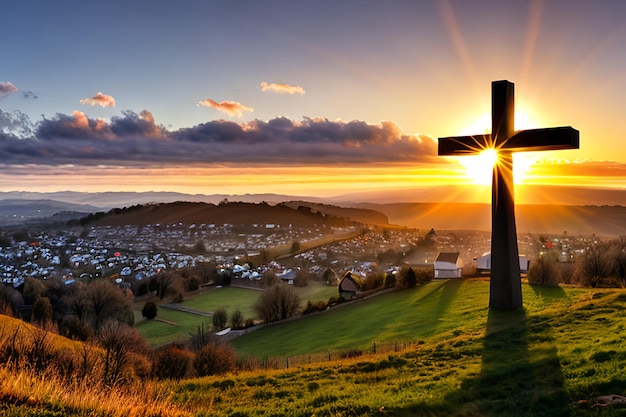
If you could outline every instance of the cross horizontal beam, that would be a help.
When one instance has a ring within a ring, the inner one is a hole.
[[[569,126],[563,127],[525,130],[519,131],[501,144],[495,145],[496,149],[508,150],[513,152],[520,151],[535,151],[558,150],[579,149],[579,131]],[[468,155],[480,153],[484,149],[494,148],[494,141],[491,134],[482,134],[482,135],[439,138],[438,145],[438,155],[442,156],[455,155]]]

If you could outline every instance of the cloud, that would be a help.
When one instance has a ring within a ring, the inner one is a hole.
[[[94,106],[109,107],[115,107],[116,103],[114,98],[110,95],[103,94],[102,92],[98,92],[96,95],[90,98],[81,99],[79,104],[86,105]]]
[[[37,99],[39,98],[39,94],[32,91],[22,91],[23,98],[28,99]]]
[[[228,114],[232,116],[242,117],[244,111],[253,112],[253,108],[247,107],[238,102],[230,101],[223,101],[219,103],[211,99],[207,99],[198,102],[196,106],[201,106],[213,108],[221,112]]]
[[[263,92],[270,91],[277,92],[277,93],[298,94],[304,95],[305,91],[302,87],[298,86],[292,86],[288,84],[277,83],[273,83],[261,82],[260,86]]]
[[[0,97],[6,96],[12,93],[18,92],[19,90],[13,83],[9,82],[0,82]]]
[[[383,166],[397,164],[442,163],[436,155],[436,143],[430,137],[404,134],[392,121],[374,125],[359,121],[345,122],[306,118],[297,122],[286,118],[277,118],[266,121],[257,120],[242,124],[224,120],[211,121],[191,127],[171,131],[157,124],[152,114],[145,110],[138,114],[127,110],[109,120],[89,118],[85,113],[74,111],[71,115],[59,114],[34,124],[17,114],[0,113],[0,136],[0,159],[15,165],[23,164],[58,165],[66,164],[83,165],[167,166],[225,164],[235,166],[250,166],[266,164],[289,166],[354,166],[358,169],[365,164]],[[19,135],[2,130],[2,125],[16,127],[30,124],[29,135]]]
[[[11,113],[0,110],[0,133],[6,137],[12,137],[16,139],[21,138],[29,138],[34,136],[35,127],[27,115],[17,110]]]

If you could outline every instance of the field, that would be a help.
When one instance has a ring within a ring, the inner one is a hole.
[[[431,416],[624,416],[623,404],[608,404],[611,396],[626,394],[626,344],[622,337],[626,324],[626,290],[523,286],[524,310],[512,312],[491,311],[487,308],[488,280],[461,280],[435,281],[413,289],[392,292],[342,306],[297,320],[265,327],[235,340],[238,354],[273,358],[284,368],[284,358],[305,354],[325,356],[324,352],[335,351],[331,360],[317,360],[284,369],[245,371],[225,375],[179,381],[152,382],[149,398],[156,398],[153,415],[209,416]],[[63,392],[63,385],[27,375],[13,375],[7,369],[2,375],[0,411],[8,416],[113,415],[142,415],[140,409],[128,412],[140,394],[133,387],[124,398],[124,390],[115,390],[120,406],[112,410],[110,401],[104,408],[88,399],[101,395],[94,391],[81,402],[77,392]],[[408,346],[382,353],[373,351],[372,345],[392,340],[405,340]]]
[[[238,308],[243,315],[244,320],[257,318],[253,306],[261,292],[256,289],[252,289],[233,287],[210,287],[191,295],[179,306],[173,307],[188,309],[187,311],[168,308],[160,306],[158,310],[157,320],[147,320],[142,317],[140,312],[144,302],[138,302],[135,306],[135,326],[146,339],[151,346],[159,346],[188,338],[190,333],[196,331],[197,327],[204,324],[206,329],[212,329],[212,320],[210,314],[219,308],[224,308],[229,316]],[[306,305],[307,301],[327,301],[331,296],[337,297],[337,287],[330,287],[314,281],[305,287],[298,288],[294,287],[299,293],[303,307]],[[189,311],[194,311],[205,314],[195,314]]]
[[[436,280],[411,290],[393,292],[376,296],[366,302],[358,302],[337,308],[323,314],[265,328],[236,339],[234,344],[240,353],[257,357],[290,356],[333,350],[344,350],[356,348],[363,350],[370,350],[375,342],[437,340],[461,328],[466,332],[479,332],[487,325],[489,281],[477,280]],[[538,290],[526,285],[523,294],[526,311],[531,314],[549,306],[566,304],[582,290],[571,289],[566,292],[560,288],[545,287]]]
[[[406,416],[610,416],[623,415],[620,406],[607,406],[601,396],[626,393],[626,376],[622,371],[626,361],[626,347],[620,336],[626,324],[626,292],[622,290],[594,290],[524,286],[525,309],[517,312],[500,312],[487,310],[488,281],[461,280],[433,282],[415,289],[387,294],[313,317],[265,328],[236,340],[238,351],[259,355],[285,355],[355,346],[368,347],[374,340],[415,337],[416,343],[405,350],[382,354],[365,353],[358,357],[300,366],[280,371],[267,371],[188,381],[175,386],[178,401],[215,416],[305,416],[366,416],[377,415]]]

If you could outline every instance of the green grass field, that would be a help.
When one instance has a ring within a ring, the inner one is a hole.
[[[622,337],[626,326],[626,289],[588,289],[523,286],[524,308],[514,312],[490,311],[487,307],[488,281],[468,280],[435,281],[413,289],[398,291],[351,303],[298,320],[268,326],[235,340],[238,352],[266,357],[363,347],[363,352],[353,357],[304,363],[284,369],[244,371],[224,375],[178,381],[139,381],[132,387],[79,389],[66,387],[67,382],[50,383],[35,373],[17,373],[2,367],[0,414],[11,416],[86,416],[163,415],[205,417],[305,416],[350,417],[380,416],[533,417],[537,416],[610,417],[626,415],[623,404],[607,405],[600,402],[603,395],[626,395],[626,343]],[[409,347],[383,353],[366,349],[372,342],[395,339],[413,340]],[[186,313],[160,311],[163,315],[186,325]],[[153,384],[147,396],[141,389],[147,384]],[[139,328],[155,323],[138,323]]]
[[[141,317],[141,314],[136,312],[135,327],[146,339],[150,346],[158,346],[178,341],[181,341],[189,338],[190,333],[195,332],[198,326],[204,324],[206,329],[211,329],[211,317],[204,317],[184,312],[159,308],[156,320],[147,320]],[[173,324],[166,323],[159,320],[164,320]]]
[[[202,311],[213,312],[219,308],[225,308],[229,316],[237,309],[241,311],[245,319],[256,317],[253,307],[261,292],[257,290],[239,288],[226,286],[219,288],[213,287],[209,287],[201,293],[190,298],[182,303],[184,307]]]
[[[204,324],[207,329],[212,329],[212,321],[209,317],[182,311],[175,311],[162,307],[158,309],[157,320],[146,320],[141,315],[141,309],[145,303],[136,303],[135,308],[135,328],[147,339],[150,346],[158,346],[189,338],[190,333],[195,332],[198,326]],[[182,307],[209,313],[223,307],[229,316],[237,309],[241,311],[245,320],[249,319],[255,319],[256,315],[253,306],[262,292],[258,290],[226,286],[221,288],[209,287],[190,296],[182,303]],[[331,297],[337,297],[337,288],[324,285],[318,282],[314,281],[305,287],[294,287],[300,295],[302,308],[309,300],[313,302],[320,301],[326,302]]]
[[[369,345],[374,340],[389,338],[415,339],[417,343],[402,351],[383,354],[365,354],[356,358],[307,364],[280,371],[267,371],[193,380],[174,385],[180,404],[193,404],[193,409],[217,416],[368,416],[377,415],[400,416],[624,416],[624,409],[619,406],[599,406],[598,396],[612,394],[626,395],[626,343],[621,339],[626,323],[626,291],[523,286],[524,310],[511,312],[491,311],[487,308],[489,282],[476,280],[433,281],[421,287],[387,294],[296,321],[270,326],[237,339],[235,343],[239,352],[263,356],[298,354],[333,348],[338,349]]]
[[[344,350],[354,348],[366,350],[376,342],[399,341],[416,341],[444,337],[460,328],[467,332],[479,332],[487,326],[489,282],[480,280],[437,280],[410,290],[397,291],[377,296],[365,302],[359,301],[350,303],[321,314],[274,326],[269,326],[236,339],[233,343],[241,354],[259,357],[288,356],[331,350]],[[565,305],[581,290],[571,289],[566,292],[560,288],[543,288],[534,291],[531,286],[524,285],[524,307],[530,314],[552,305]]]

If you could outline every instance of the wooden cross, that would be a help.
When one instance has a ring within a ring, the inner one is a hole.
[[[514,84],[505,80],[492,82],[492,133],[472,136],[448,137],[438,139],[438,155],[475,155],[485,149],[495,149],[498,154],[498,161],[493,168],[492,185],[492,224],[491,251],[490,308],[506,310],[516,309],[522,307],[521,281],[514,208],[513,163],[512,152],[579,149],[579,132],[571,127],[563,127],[514,131]]]

